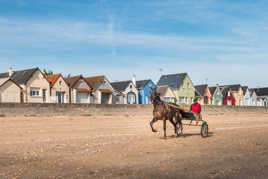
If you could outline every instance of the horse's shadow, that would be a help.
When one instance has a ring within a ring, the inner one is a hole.
[[[199,133],[185,133],[183,134],[178,136],[174,135],[169,136],[165,137],[160,137],[160,139],[167,140],[172,139],[183,138],[195,136],[200,136],[201,138],[201,134]],[[204,138],[212,137],[213,136],[213,132],[209,132],[207,137]]]

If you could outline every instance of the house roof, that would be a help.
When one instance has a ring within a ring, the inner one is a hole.
[[[212,96],[213,96],[217,88],[218,87],[209,87],[210,92]]]
[[[147,80],[142,80],[136,81],[136,86],[138,89],[143,88],[144,88],[149,81],[152,81],[149,79]]]
[[[266,88],[255,88],[251,90],[254,90],[256,92],[257,96],[268,96],[268,87],[264,87]]]
[[[39,70],[39,68],[31,68],[33,69],[29,69],[17,71],[13,71],[13,73],[10,78],[13,81],[18,84],[26,84],[28,81],[32,76],[35,72]],[[0,74],[0,78],[9,78],[9,74],[7,71],[6,73],[2,73]]]
[[[53,87],[54,85],[61,76],[62,78],[62,75],[60,74],[54,74],[52,75],[45,75],[46,79],[52,84]]]
[[[225,97],[227,94],[229,90],[229,88],[232,93],[233,91],[233,90],[227,86],[225,87],[220,87],[223,95]]]
[[[74,76],[66,78],[64,78],[69,87],[71,87],[71,89],[74,85],[75,87],[75,85],[82,77],[82,75],[77,75],[79,76]]]
[[[69,87],[73,88],[80,79],[84,80],[87,85],[91,88],[93,87],[88,83],[88,81],[81,75],[77,75],[79,76],[73,76],[68,78],[64,78],[65,81]]]
[[[4,86],[7,82],[11,81],[13,83],[21,89],[22,89],[22,87],[12,80],[11,79],[3,78],[1,79],[0,80],[0,87]]]
[[[206,88],[209,86],[206,84],[202,85],[199,85],[195,86],[195,90],[196,96],[204,96],[206,91]]]
[[[159,86],[163,86],[167,85],[172,88],[175,89],[179,88],[183,82],[187,75],[187,73],[180,73],[178,74],[172,74],[166,75],[162,75],[159,80],[157,85]]]
[[[121,92],[125,90],[128,86],[131,82],[132,83],[133,82],[129,80],[127,81],[113,82],[111,84],[114,89]]]
[[[85,79],[90,86],[94,89],[97,87],[101,80],[105,78],[105,76],[101,75],[103,76],[97,76],[89,77],[85,78]]]
[[[2,86],[2,84],[6,83],[5,82],[9,80],[9,78],[0,78],[0,86]]]
[[[242,86],[243,94],[244,95],[245,95],[248,89],[248,86]]]
[[[235,91],[238,92],[240,87],[243,87],[239,84],[236,84],[232,85],[227,85],[221,86],[221,87],[229,89],[231,89],[231,91]]]

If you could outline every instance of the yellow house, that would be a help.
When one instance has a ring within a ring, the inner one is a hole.
[[[9,71],[9,72],[0,74],[0,79],[6,78],[11,80],[21,87],[21,98],[20,102],[31,103],[45,103],[49,102],[49,83],[43,74],[39,69],[40,68],[35,68],[18,71],[13,71],[11,67]],[[10,90],[5,92],[6,94],[10,94],[14,92],[15,91]]]
[[[157,85],[158,86],[169,86],[175,95],[176,99],[176,103],[181,104],[190,104],[192,103],[195,96],[195,88],[190,78],[187,73],[178,73],[180,74],[176,74],[162,75]]]
[[[187,73],[178,73],[180,74],[176,74],[162,75],[159,81],[158,82],[157,86],[169,86],[175,95],[177,104],[190,104],[193,102],[195,95],[195,88],[190,78]]]

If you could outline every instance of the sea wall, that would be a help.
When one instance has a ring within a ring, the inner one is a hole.
[[[99,104],[33,104],[35,103],[30,104],[0,103],[0,116],[5,117],[18,117],[27,116],[31,117],[54,116],[123,116],[152,116],[153,105],[115,105],[111,104],[107,105]],[[233,113],[268,113],[268,107],[255,107],[247,106],[241,107],[219,106],[202,106],[202,111],[204,115],[221,115],[225,114],[227,115]],[[186,105],[185,108],[189,108]]]

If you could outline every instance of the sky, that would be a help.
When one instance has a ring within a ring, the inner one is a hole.
[[[11,65],[14,70],[36,67],[51,70],[55,73],[90,76],[101,75],[106,75],[110,81],[130,80],[135,74],[138,80],[151,79],[156,83],[161,75],[187,72],[195,85],[207,83],[212,86],[218,84],[240,84],[252,87],[268,87],[268,79],[266,75],[268,64],[268,0],[137,0],[0,0],[0,72],[7,72]]]

